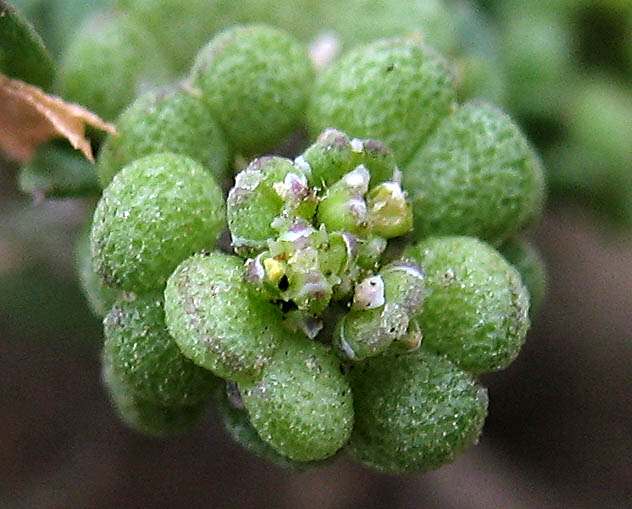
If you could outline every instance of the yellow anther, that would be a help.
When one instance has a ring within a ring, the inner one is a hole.
[[[277,283],[285,274],[285,268],[284,264],[273,258],[266,258],[263,262],[267,278],[274,283]]]

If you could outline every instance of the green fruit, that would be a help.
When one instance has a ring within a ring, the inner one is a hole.
[[[210,170],[220,183],[227,179],[228,149],[224,135],[204,102],[179,85],[177,87],[144,94],[125,110],[116,121],[117,135],[109,135],[99,154],[98,163],[99,178],[103,187],[107,186],[115,174],[128,164],[141,157],[159,152],[169,152],[188,156],[197,161]]]
[[[243,279],[243,261],[237,257],[218,253],[207,253],[196,255],[184,261],[170,277],[165,290],[165,304],[166,322],[170,333],[175,339],[183,354],[194,362],[219,376],[230,380],[251,382],[259,376],[263,367],[267,364],[278,344],[287,334],[283,327],[281,313],[273,304],[252,294]]]
[[[281,141],[300,124],[313,77],[313,72],[306,48],[283,31],[263,25],[234,26],[219,34],[206,45],[197,56],[190,78],[192,87],[198,89],[226,134],[234,151],[245,154],[256,154],[268,149]]]
[[[308,123],[313,134],[332,127],[343,131],[352,137],[379,139],[392,149],[398,162],[402,164],[408,161],[416,149],[440,119],[449,114],[456,99],[456,91],[452,73],[443,59],[414,39],[396,39],[379,41],[353,50],[334,63],[318,77],[308,112]]]
[[[327,1],[327,28],[331,29],[342,41],[345,47],[349,48],[381,38],[420,34],[425,42],[443,53],[452,53],[456,44],[456,27],[453,10],[445,0],[411,0],[407,1],[395,0],[351,0],[342,2]]]
[[[218,382],[210,372],[195,365],[181,353],[174,339],[169,335],[164,321],[163,298],[162,292],[155,292],[134,299],[124,298],[117,301],[104,320],[105,351],[112,363],[113,368],[134,396],[154,404],[166,406],[195,405],[207,400]]]
[[[64,53],[60,67],[59,91],[65,100],[78,103],[96,113],[106,120],[113,120],[137,95],[153,86],[166,83],[171,77],[151,35],[125,17],[121,16],[115,17],[101,13],[92,16],[86,20],[70,42]]]
[[[86,299],[91,310],[96,317],[103,318],[112,307],[120,295],[120,291],[116,290],[104,285],[101,279],[93,270],[91,259],[89,235],[90,229],[85,229],[77,235],[75,242],[75,263],[81,289]]]
[[[248,414],[238,393],[238,389],[230,383],[226,387],[222,386],[218,392],[218,409],[226,429],[233,439],[248,451],[282,468],[301,471],[320,464],[317,462],[298,462],[281,455],[271,446],[261,439],[252,425]],[[228,395],[229,390],[235,394]],[[237,397],[237,403],[233,401]]]
[[[522,282],[528,291],[530,299],[530,315],[534,316],[536,312],[540,309],[545,299],[547,291],[547,273],[545,263],[536,247],[530,242],[524,238],[516,237],[507,241],[499,247],[499,251],[511,265],[515,267],[520,274]]]
[[[188,157],[166,153],[146,156],[125,167],[104,191],[95,211],[91,236],[91,244],[93,267],[107,285],[134,292],[142,292],[162,288],[171,273],[181,261],[198,251],[213,248],[225,224],[225,213],[222,192],[212,175],[198,163]]]
[[[301,461],[321,460],[334,454],[348,441],[353,425],[353,400],[347,380],[341,371],[341,365],[333,353],[322,344],[298,336],[287,339],[280,344],[259,381],[252,385],[239,385],[244,405],[249,413],[252,424],[262,439],[270,444],[277,452],[294,460]]]
[[[449,361],[430,352],[422,350],[411,354],[388,357],[376,357],[354,366],[350,374],[356,416],[356,420],[349,446],[350,453],[364,465],[389,474],[402,474],[430,470],[452,461],[457,454],[477,440],[486,417],[488,400],[486,389],[477,383],[472,376],[460,370]]]
[[[529,302],[528,291],[523,285],[519,273],[493,248],[477,239],[469,237],[437,237],[428,239],[405,249],[404,254],[419,263],[425,269],[427,294],[419,320],[424,335],[423,346],[446,355],[463,369],[479,373],[504,369],[517,357],[529,327]]]
[[[419,239],[431,235],[466,235],[479,237],[496,245],[538,217],[543,207],[544,193],[543,171],[539,162],[524,136],[507,115],[491,105],[480,102],[469,102],[442,121],[427,141],[403,169],[403,184],[413,205],[415,234]]]
[[[128,387],[114,370],[109,359],[104,355],[102,374],[102,379],[112,404],[123,422],[136,431],[151,436],[162,438],[183,433],[195,425],[201,418],[205,408],[204,403],[192,406],[163,406],[143,400],[131,394]]]

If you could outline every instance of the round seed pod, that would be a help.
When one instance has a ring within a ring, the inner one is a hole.
[[[217,407],[226,429],[234,440],[251,453],[282,468],[297,471],[303,471],[320,464],[320,462],[298,462],[281,455],[271,446],[261,439],[252,425],[247,411],[243,405],[238,389],[233,383],[229,382],[226,387],[222,386],[218,392],[218,403]]]
[[[131,393],[128,387],[113,368],[108,356],[104,356],[102,370],[102,380],[112,404],[122,421],[133,430],[153,437],[162,438],[183,433],[200,421],[205,409],[205,403],[189,406],[164,406],[149,402],[137,397]]]
[[[542,258],[540,253],[534,245],[526,239],[518,237],[510,239],[500,246],[498,250],[512,266],[516,268],[520,274],[523,283],[529,292],[530,300],[530,315],[533,317],[540,308],[545,299],[547,291],[547,275],[546,266]]]
[[[334,63],[318,77],[308,111],[308,123],[313,134],[328,128],[340,129],[353,137],[379,139],[391,149],[400,165],[408,161],[416,149],[440,119],[449,114],[456,99],[456,90],[452,73],[443,59],[424,46],[417,39],[395,39],[379,41],[353,50]]]
[[[252,155],[270,148],[281,141],[299,124],[304,111],[313,77],[313,71],[306,49],[297,41],[281,30],[263,25],[248,25],[229,28],[212,39],[197,55],[190,77],[192,87],[197,88],[224,130],[233,149],[238,153]]]
[[[121,298],[104,318],[105,351],[112,363],[113,367],[134,396],[152,403],[165,406],[194,405],[206,400],[217,385],[216,377],[208,371],[197,366],[181,353],[174,339],[169,335],[164,321],[163,298],[162,292],[156,292],[132,299]]]
[[[115,175],[126,165],[141,157],[160,152],[169,152],[188,156],[196,160],[210,170],[220,183],[228,178],[228,147],[223,133],[205,103],[185,89],[179,86],[175,88],[149,92],[142,95],[123,112],[116,121],[118,135],[109,135],[100,151],[97,164],[99,179],[104,189]]]
[[[282,341],[257,384],[239,386],[244,404],[249,413],[253,427],[257,430],[259,436],[281,454],[297,461],[321,460],[332,455],[347,443],[353,426],[353,403],[350,388],[337,358],[326,346],[301,336],[297,336]]]
[[[422,349],[415,353],[397,356],[375,357],[353,366],[350,373],[356,419],[348,450],[362,464],[386,473],[401,474],[430,470],[452,461],[457,454],[477,440],[486,418],[488,400],[485,388],[476,383],[472,376],[459,369],[446,359]]]
[[[259,377],[262,369],[269,361],[280,340],[287,335],[282,323],[281,311],[271,303],[251,293],[248,285],[243,279],[243,260],[235,256],[218,253],[197,254],[186,260],[177,268],[169,279],[165,291],[165,306],[166,322],[170,333],[175,339],[183,354],[194,362],[219,376],[230,380],[251,382]]]
[[[403,186],[409,193],[409,198],[413,205],[415,234],[419,238],[435,235],[467,235],[481,238],[494,244],[498,244],[539,216],[544,202],[544,179],[541,165],[522,133],[509,117],[495,107],[482,102],[469,102],[442,121],[427,141],[403,169]]]
[[[197,251],[213,248],[225,224],[225,211],[222,192],[212,175],[198,163],[188,157],[166,153],[147,156],[135,161],[121,171],[104,191],[95,211],[91,235],[92,266],[106,284],[129,291],[141,293],[163,287],[168,277],[181,261]]]
[[[517,357],[529,327],[529,297],[518,272],[493,248],[477,239],[469,237],[437,237],[428,239],[406,249],[404,254],[418,262],[425,269],[427,294],[419,320],[424,335],[423,346],[448,356],[451,360],[464,369],[478,373],[500,370],[506,367]]]
[[[60,76],[59,89],[65,100],[78,103],[96,113],[106,120],[112,120],[142,91],[169,81],[170,73],[151,35],[142,28],[123,16],[112,16],[101,13],[88,18],[70,42],[64,53],[60,66]]]
[[[101,279],[93,270],[91,259],[89,235],[90,230],[87,228],[77,235],[75,242],[75,264],[80,286],[83,293],[88,303],[90,309],[96,317],[103,318],[112,307],[120,295],[120,291],[114,289],[104,285]]]

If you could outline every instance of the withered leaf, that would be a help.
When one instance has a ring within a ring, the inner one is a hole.
[[[85,129],[87,125],[115,134],[115,127],[79,105],[67,103],[58,97],[46,94],[41,89],[18,80],[11,79],[0,73],[0,148],[7,156],[20,162],[25,162],[33,155],[37,146],[55,137],[65,137],[75,149],[80,150],[90,162],[94,160],[90,143],[85,136]]]

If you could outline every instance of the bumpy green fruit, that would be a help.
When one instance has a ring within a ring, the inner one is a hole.
[[[313,133],[317,133],[331,127],[341,130],[354,137],[379,139],[392,149],[399,164],[404,164],[440,119],[449,114],[456,99],[456,91],[452,73],[443,59],[414,39],[396,39],[381,41],[355,49],[333,64],[318,77],[308,112],[308,122]]]
[[[90,230],[86,229],[77,235],[75,242],[75,261],[76,269],[79,279],[80,286],[91,310],[96,317],[103,318],[112,307],[120,295],[120,291],[114,289],[104,285],[101,279],[94,271],[92,267],[89,236]]]
[[[225,224],[225,211],[222,192],[212,175],[198,163],[188,157],[165,153],[151,155],[137,160],[122,170],[104,191],[95,211],[91,236],[92,259],[95,270],[108,285],[135,292],[142,292],[163,287],[168,277],[178,264],[193,253],[205,249],[212,249]]]
[[[321,460],[334,454],[348,441],[353,425],[353,401],[349,385],[341,370],[341,365],[333,353],[325,346],[301,336],[286,339],[280,344],[269,364],[264,370],[261,380],[253,385],[239,385],[243,402],[250,415],[252,424],[262,438],[281,454],[297,461]]]
[[[139,98],[123,112],[116,122],[118,135],[110,135],[99,153],[98,164],[99,178],[103,187],[107,186],[115,174],[126,165],[143,156],[159,152],[169,152],[188,156],[204,165],[221,182],[227,177],[228,149],[223,133],[215,121],[210,111],[203,101],[179,85],[175,88],[146,93]]]
[[[516,268],[520,274],[523,283],[526,287],[529,293],[530,299],[530,315],[533,316],[540,308],[545,299],[547,288],[547,273],[545,263],[536,247],[530,242],[523,238],[515,237],[502,244],[498,249],[508,262]]]
[[[311,64],[306,49],[297,41],[284,32],[264,25],[235,26],[219,34],[204,47],[197,56],[190,78],[192,87],[197,88],[224,130],[234,150],[246,154],[255,154],[272,147],[290,133],[300,122],[307,100],[313,75]]]
[[[540,163],[521,132],[509,117],[495,107],[481,102],[471,102],[464,105],[441,123],[404,169],[403,187],[408,191],[413,206],[416,237],[421,238],[431,235],[471,235],[497,244],[530,222],[541,213],[544,196],[544,178]]]
[[[293,470],[304,470],[312,466],[316,466],[320,462],[300,462],[292,460],[280,454],[260,437],[252,425],[247,411],[243,405],[236,386],[230,381],[226,387],[222,386],[218,392],[218,409],[227,431],[233,438],[238,443],[253,454],[271,462],[280,467]]]
[[[356,417],[356,421],[349,445],[350,452],[359,461],[365,465],[386,473],[397,474],[410,473],[433,469],[453,460],[456,454],[477,440],[487,414],[487,391],[475,381],[472,376],[462,371],[445,359],[423,349],[415,353],[397,356],[372,358],[353,367],[350,374]]]
[[[112,403],[123,422],[136,431],[141,433],[160,438],[185,432],[199,421],[205,409],[205,403],[189,406],[163,406],[143,400],[133,395],[128,387],[114,370],[108,357],[104,355],[102,374],[102,379]]]
[[[469,237],[437,237],[428,239],[406,249],[405,254],[419,263],[425,269],[427,295],[419,319],[424,336],[423,346],[444,354],[464,369],[479,373],[504,369],[516,358],[523,343],[529,326],[529,299],[527,289],[523,286],[519,273],[493,248],[477,239]]]
[[[155,85],[166,83],[169,79],[169,71],[151,35],[125,17],[116,17],[100,14],[91,17],[84,23],[66,49],[61,64],[59,89],[65,100],[81,104],[107,120],[112,120],[141,92]]]
[[[288,333],[283,329],[281,311],[271,303],[252,294],[243,279],[243,261],[238,257],[217,253],[197,254],[184,261],[170,277],[165,290],[165,304],[166,322],[170,332],[185,356],[221,377],[237,381],[251,381],[259,376],[262,368],[267,364],[278,343]]]
[[[208,399],[217,382],[216,378],[207,370],[200,368],[182,355],[174,339],[169,335],[164,321],[163,298],[162,292],[155,292],[133,299],[123,298],[118,301],[104,319],[105,351],[112,363],[114,369],[135,396],[149,402],[164,406],[195,405]]]

